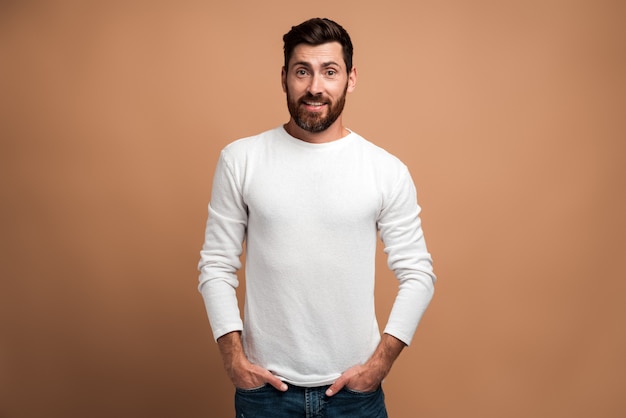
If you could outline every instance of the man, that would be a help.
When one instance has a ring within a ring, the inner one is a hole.
[[[358,74],[352,63],[353,47],[348,33],[334,21],[314,18],[294,27],[284,37],[284,65],[281,76],[290,116],[287,124],[255,136],[235,141],[222,151],[215,173],[204,244],[201,254],[199,286],[227,373],[236,388],[235,403],[236,417],[387,417],[381,382],[404,347],[410,343],[420,319],[431,300],[435,278],[423,235],[414,185],[406,166],[393,156],[343,126],[342,115],[346,94],[354,90]],[[381,338],[374,310],[374,267],[377,233],[382,237],[389,264],[400,284],[392,311]],[[244,322],[240,317],[235,289],[244,240],[246,249]]]

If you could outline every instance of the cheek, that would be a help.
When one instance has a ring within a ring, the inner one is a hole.
[[[347,92],[350,90],[349,84],[347,87],[344,83],[344,85],[334,87],[329,93],[331,94],[333,98],[337,99],[341,97]]]
[[[285,93],[287,93],[292,97],[296,98],[301,96],[305,93],[306,89],[301,84],[303,83],[299,83],[292,81],[291,82],[287,81],[284,85],[284,89]]]

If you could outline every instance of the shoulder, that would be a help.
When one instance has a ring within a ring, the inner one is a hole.
[[[279,135],[278,128],[274,128],[255,135],[241,138],[234,141],[224,147],[222,151],[223,154],[235,155],[244,154],[255,150],[265,146],[277,136]]]
[[[384,167],[391,168],[402,171],[408,169],[401,159],[380,146],[368,140],[353,131],[352,133],[355,137],[355,144],[366,158],[377,164],[383,165]]]
[[[220,158],[230,166],[248,165],[254,161],[262,160],[264,156],[272,146],[278,142],[277,139],[280,135],[279,128],[274,128],[255,135],[238,139],[225,146],[221,151]]]

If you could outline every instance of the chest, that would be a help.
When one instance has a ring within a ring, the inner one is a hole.
[[[319,228],[340,228],[347,225],[368,223],[374,226],[382,205],[383,193],[376,177],[374,167],[369,166],[367,161],[352,160],[348,161],[334,158],[320,158],[294,159],[277,159],[261,165],[247,175],[243,190],[243,197],[248,207],[250,221],[260,220],[267,223],[280,223],[281,227],[305,223]]]

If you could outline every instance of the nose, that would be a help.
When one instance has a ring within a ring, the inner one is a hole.
[[[313,74],[310,79],[310,83],[309,83],[307,91],[312,95],[318,95],[322,93],[323,89],[323,83],[320,76],[317,74]]]

